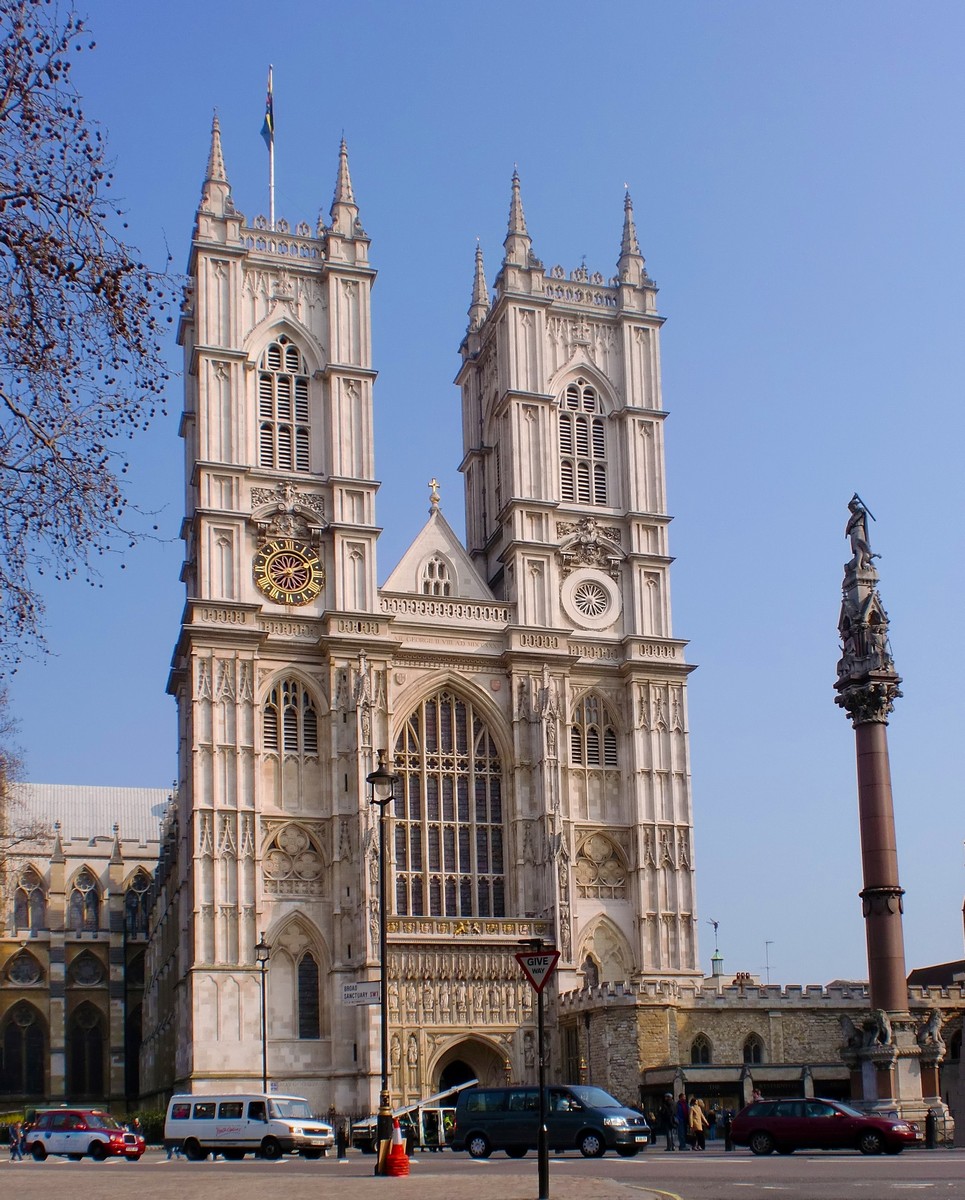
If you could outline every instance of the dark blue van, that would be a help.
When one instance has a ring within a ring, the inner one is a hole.
[[[651,1130],[642,1114],[626,1107],[600,1088],[581,1085],[550,1085],[547,1089],[547,1129],[549,1148],[555,1152],[578,1148],[584,1157],[600,1157],[609,1149],[629,1158],[651,1142]],[[471,1088],[459,1095],[455,1114],[452,1149],[458,1151],[467,1150],[473,1158],[486,1158],[495,1150],[503,1150],[511,1157],[519,1158],[536,1149],[539,1118],[539,1089],[530,1085],[492,1088]]]

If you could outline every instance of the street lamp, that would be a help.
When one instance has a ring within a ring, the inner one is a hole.
[[[377,751],[377,768],[365,778],[371,789],[370,803],[379,807],[379,954],[380,988],[381,1078],[377,1130],[378,1141],[390,1141],[392,1136],[392,1119],[388,1081],[389,1050],[388,1045],[387,939],[387,866],[385,836],[386,807],[392,802],[395,785],[400,777],[386,768],[384,748]],[[386,795],[379,796],[376,789],[386,789]],[[374,1170],[379,1174],[379,1159]]]
[[[259,965],[261,973],[260,981],[261,985],[261,1031],[262,1053],[262,1085],[263,1093],[267,1093],[267,1034],[266,1001],[266,972],[271,950],[265,939],[265,935],[262,931],[259,941],[254,948],[256,959]]]

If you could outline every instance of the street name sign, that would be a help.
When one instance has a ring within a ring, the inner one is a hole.
[[[377,982],[370,982],[353,983],[347,982],[342,984],[342,1003],[346,1005],[371,1005],[380,1003],[381,997],[381,983]]]
[[[549,950],[537,953],[533,952],[525,952],[517,953],[515,957],[530,984],[537,993],[541,993],[553,972],[560,957],[560,950]]]

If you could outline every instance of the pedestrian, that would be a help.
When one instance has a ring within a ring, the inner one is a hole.
[[[706,1150],[705,1134],[708,1122],[702,1101],[691,1097],[689,1103],[689,1128],[694,1150]]]
[[[10,1161],[22,1161],[23,1157],[22,1146],[22,1132],[20,1122],[13,1122],[9,1128],[9,1137]]]
[[[664,1097],[658,1111],[659,1129],[665,1134],[666,1142],[665,1151],[676,1151],[676,1143],[677,1123],[672,1094],[668,1092]]]
[[[689,1123],[689,1110],[685,1094],[681,1092],[678,1097],[675,1109],[679,1149],[682,1151],[690,1148],[688,1143]]]

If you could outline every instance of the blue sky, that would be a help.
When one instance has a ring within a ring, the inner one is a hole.
[[[163,7],[92,0],[87,9],[98,46],[76,69],[88,110],[107,129],[134,242],[156,264],[169,248],[183,270],[207,152],[212,109],[218,108],[235,204],[250,217],[267,210],[267,153],[259,135],[268,62],[275,64],[277,213],[295,223],[329,211],[342,132],[378,278],[374,299],[381,578],[385,578],[425,519],[429,478],[439,478],[446,518],[462,528],[457,348],[465,328],[477,236],[491,282],[499,263],[515,163],[535,251],[547,263],[612,273],[618,255],[624,182],[633,193],[639,236],[667,323],[663,341],[675,634],[691,640],[690,718],[702,961],[709,965],[716,919],[726,971],[764,971],[766,941],[772,980],[803,983],[866,975],[851,727],[832,701],[847,500],[856,489],[878,519],[871,530],[904,693],[889,725],[909,967],[962,956],[961,641],[954,602],[962,596],[962,419],[965,172],[962,153],[964,7],[959,3],[826,2],[524,3],[274,3],[167,0]],[[106,566],[99,586],[49,584],[49,658],[25,665],[9,684],[30,780],[163,787],[175,777],[175,712],[164,687],[183,602],[177,534],[183,505],[179,381],[173,380],[168,414],[132,447],[132,496],[157,516],[163,537]]]

